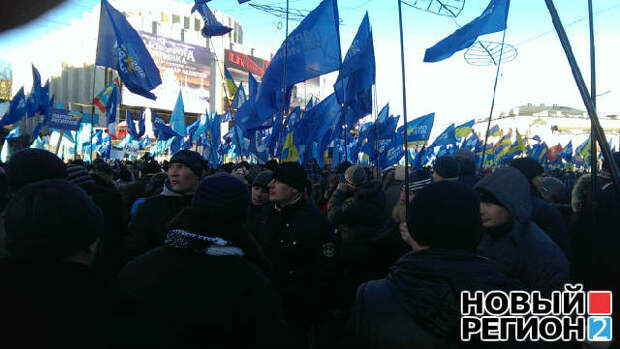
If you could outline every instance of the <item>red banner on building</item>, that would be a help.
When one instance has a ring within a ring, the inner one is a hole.
[[[255,75],[259,76],[263,76],[266,69],[270,62],[259,58],[242,53],[226,49],[225,52],[225,66],[231,68],[238,69],[243,71],[250,72]]]

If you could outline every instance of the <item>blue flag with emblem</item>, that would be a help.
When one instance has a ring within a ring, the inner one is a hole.
[[[98,39],[98,48],[96,56],[96,65],[104,66],[117,70],[122,81],[131,92],[155,100],[156,96],[150,91],[162,83],[159,71],[138,33],[129,23],[123,14],[111,6],[107,0],[102,0]]]
[[[204,26],[201,31],[202,35],[207,38],[214,36],[221,36],[228,33],[233,29],[223,25],[219,22],[206,4],[209,1],[201,0],[195,0],[195,3],[191,10],[191,13],[198,11],[202,18],[204,22]]]
[[[426,144],[430,136],[432,129],[434,121],[435,114],[433,113],[428,114],[408,122],[407,125],[407,141],[408,145],[421,145]]]
[[[5,126],[16,123],[20,120],[26,115],[27,111],[27,105],[24,93],[24,89],[22,86],[19,91],[15,95],[11,101],[9,106],[9,110],[5,114],[0,121],[0,127]]]
[[[160,118],[154,110],[151,110],[152,116],[153,129],[155,137],[161,140],[165,141],[173,137],[183,137],[178,134],[164,122],[164,120]]]
[[[239,109],[246,101],[247,100],[244,88],[243,87],[243,83],[241,83],[236,92],[232,101],[231,106],[236,109]]]
[[[138,125],[139,130],[136,130],[136,129],[132,114],[130,111],[127,111],[127,117],[126,121],[127,125],[127,130],[132,139],[137,140],[138,140],[144,135],[145,131],[145,119],[143,114],[138,120],[139,126]]]
[[[342,61],[341,56],[337,0],[323,0],[318,6],[306,16],[295,30],[286,38],[287,48],[286,80],[284,84],[287,88],[287,92],[295,84],[339,69]],[[285,48],[285,43],[283,43],[271,61],[265,72],[258,90],[258,97],[256,108],[259,120],[263,121],[272,117],[274,113],[278,111],[277,91],[281,92],[283,85],[283,76]]]
[[[460,139],[465,138],[471,134],[473,129],[474,121],[473,119],[465,123],[455,127],[455,137],[460,140]]]
[[[452,145],[456,144],[455,130],[455,126],[454,124],[450,124],[435,140],[429,148],[433,148],[439,146],[448,145]]]
[[[572,160],[573,150],[572,140],[570,140],[568,144],[564,147],[560,155],[564,159],[568,162],[569,162]]]
[[[481,15],[462,27],[458,29],[452,34],[440,41],[432,47],[426,50],[424,58],[424,62],[437,62],[451,57],[454,53],[472,46],[479,36],[505,30],[507,26],[507,22],[510,0],[492,0]]]

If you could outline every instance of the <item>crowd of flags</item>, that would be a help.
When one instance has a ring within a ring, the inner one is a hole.
[[[152,99],[158,98],[152,91],[161,83],[159,71],[140,37],[121,13],[110,5],[107,0],[102,0],[96,64],[116,70],[120,79],[115,79],[94,97],[93,104],[106,119],[107,131],[94,130],[92,122],[82,122],[78,131],[50,130],[51,134],[45,138],[38,135],[49,122],[49,113],[54,105],[54,97],[49,97],[49,81],[42,87],[39,71],[33,66],[33,84],[30,94],[26,96],[22,87],[13,98],[7,112],[0,120],[0,127],[15,124],[24,117],[43,116],[35,128],[32,146],[38,149],[62,144],[63,156],[82,154],[87,161],[93,153],[110,158],[114,148],[121,149],[130,144],[139,149],[147,149],[152,155],[173,154],[182,149],[196,149],[213,165],[237,159],[265,162],[271,158],[302,162],[314,157],[322,167],[330,157],[333,164],[346,160],[373,164],[385,168],[398,164],[407,156],[415,168],[424,166],[437,157],[454,153],[457,149],[467,149],[473,152],[479,164],[485,156],[487,166],[500,164],[520,156],[530,156],[550,166],[570,164],[587,167],[590,161],[590,139],[572,149],[574,144],[548,146],[538,135],[529,140],[517,130],[504,132],[496,124],[487,131],[491,141],[486,145],[483,137],[473,131],[474,119],[460,125],[450,124],[433,141],[428,142],[436,119],[434,113],[421,116],[398,128],[400,115],[391,115],[387,103],[372,122],[359,123],[362,119],[371,114],[376,73],[373,38],[368,13],[364,17],[343,60],[341,53],[337,0],[324,0],[290,33],[273,58],[260,83],[248,72],[248,93],[242,83],[238,85],[227,68],[223,68],[223,77],[229,103],[224,113],[208,113],[186,126],[183,98],[180,90],[168,124],[153,109],[134,115],[131,111],[126,112],[127,134],[116,140],[121,82],[131,92]],[[492,0],[481,15],[426,51],[424,62],[440,61],[472,45],[479,36],[505,30],[510,0]],[[295,84],[338,70],[333,93],[321,100],[311,98],[303,108],[290,106],[291,92]],[[191,12],[198,11],[205,23],[201,33],[208,38],[228,33],[232,30],[218,22],[204,0],[196,0]],[[234,125],[223,135],[221,125],[234,120]],[[13,129],[7,139],[20,136],[18,127]],[[8,157],[8,147],[3,147],[2,158]],[[407,152],[402,144],[406,140]]]

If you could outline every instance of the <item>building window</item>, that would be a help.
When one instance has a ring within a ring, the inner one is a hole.
[[[180,16],[178,15],[174,15],[173,13],[172,18],[172,22],[173,24],[180,23]]]
[[[181,29],[181,36],[180,40],[183,41],[185,41],[185,30],[183,29]]]
[[[152,34],[155,34],[156,36],[157,32],[157,27],[158,23],[156,21],[152,21]]]
[[[161,16],[161,22],[164,23],[168,23],[169,21],[169,15],[167,13],[163,13],[162,11]]]
[[[186,16],[184,18],[184,29],[189,30],[190,26],[190,18]]]
[[[200,19],[197,19],[197,17],[194,21],[194,30],[196,31],[200,31],[201,29],[201,23]]]

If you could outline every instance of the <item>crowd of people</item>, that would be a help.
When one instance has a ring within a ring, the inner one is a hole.
[[[427,348],[496,347],[498,343],[460,342],[460,291],[539,290],[545,296],[569,283],[582,283],[586,290],[620,290],[617,270],[620,233],[614,218],[620,207],[620,194],[610,178],[608,162],[604,162],[593,193],[590,175],[547,171],[532,158],[520,158],[503,167],[479,172],[472,153],[464,150],[436,159],[431,167],[406,171],[402,166],[383,171],[368,166],[344,162],[333,168],[319,168],[313,158],[304,164],[272,161],[260,165],[226,163],[213,168],[196,152],[183,149],[161,164],[147,156],[139,160],[108,163],[98,159],[91,164],[76,160],[66,164],[55,155],[37,148],[16,152],[0,170],[0,307],[2,347],[49,348],[143,348],[254,347],[313,348]],[[534,343],[508,342],[501,347],[579,347],[582,343]]]

